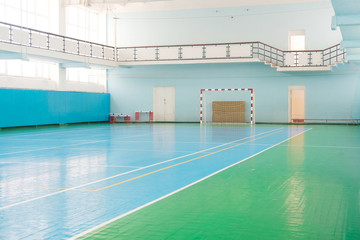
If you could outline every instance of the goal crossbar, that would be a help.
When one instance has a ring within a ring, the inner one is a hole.
[[[250,122],[252,125],[255,121],[254,120],[254,109],[255,111],[254,104],[254,90],[251,88],[237,88],[233,89],[201,89],[200,92],[200,122],[202,125],[203,121],[203,105],[204,107],[203,100],[203,94],[208,91],[208,92],[212,91],[216,92],[217,91],[250,91],[250,107],[251,105],[250,114]]]

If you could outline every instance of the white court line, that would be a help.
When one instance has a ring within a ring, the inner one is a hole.
[[[46,129],[45,128],[43,133],[34,133],[28,132],[30,133],[24,133],[20,134],[15,132],[11,132],[11,130],[7,132],[0,132],[0,139],[5,138],[15,137],[22,136],[32,136],[47,135],[55,133],[57,134],[61,134],[74,132],[79,131],[83,132],[86,131],[95,130],[93,129],[84,129],[80,128],[76,129],[64,129],[59,126],[55,126],[53,127],[58,129],[47,129],[53,131],[46,131]],[[105,128],[105,125],[104,127],[99,127],[95,129]],[[37,130],[43,130],[38,128],[37,128]],[[88,126],[83,126],[86,127],[90,127]],[[107,125],[106,128],[109,128]],[[32,128],[31,130],[33,130]]]
[[[156,142],[163,143],[176,143],[193,144],[209,144],[203,141],[191,141],[193,142],[185,141],[169,141],[163,140],[165,141],[160,141],[156,140]],[[152,143],[155,142],[151,140],[147,141],[115,141],[117,140],[113,141],[118,143],[122,142],[131,143]],[[224,143],[224,141],[218,142],[212,142],[212,144],[219,144]],[[227,140],[231,140],[233,139],[229,139]]]
[[[108,141],[110,140],[101,140],[99,141],[94,141],[90,142],[82,143],[67,145],[56,146],[56,147],[41,148],[29,150],[17,151],[18,152],[1,153],[0,155],[8,155],[22,153],[38,151],[54,149],[57,149],[63,147],[74,146],[88,144],[103,142]]]
[[[82,167],[82,165],[73,164],[69,164],[51,163],[43,163],[25,162],[11,162],[13,161],[6,162],[0,161],[0,164],[27,164],[40,166],[61,166],[78,167]],[[117,165],[95,164],[92,164],[88,165],[85,166],[89,167],[94,167],[98,166],[105,167],[124,168],[141,168],[141,166],[133,166]]]
[[[101,140],[89,142],[84,142],[76,144],[63,145],[54,147],[44,148],[28,150],[19,151],[15,152],[4,153],[0,153],[0,157],[2,155],[7,155],[21,153],[37,151],[45,150],[56,149],[64,147],[68,147],[75,146],[84,145],[101,142],[111,141],[114,139],[109,139],[107,140]],[[142,136],[155,135],[159,134],[166,133],[166,131],[162,132],[156,133],[149,133],[138,135],[133,135],[126,137],[121,137],[118,139],[124,139],[138,137]]]
[[[143,205],[128,212],[121,215],[101,224],[81,233],[70,238],[69,240],[73,240],[83,236],[100,228],[111,223],[139,210],[159,201],[185,189],[190,187],[223,171],[236,165],[264,152],[276,146],[306,132],[310,130],[311,130],[311,128],[302,132],[291,137],[263,150],[253,155],[248,157],[228,166],[213,173],[196,181],[181,188],[161,197]]]
[[[130,151],[128,152],[134,151],[139,152],[143,151],[160,152],[184,152],[184,153],[188,152],[192,152],[193,151],[189,151],[183,150],[184,151],[179,150],[175,151],[176,150],[162,150],[146,149],[142,149],[124,148],[116,148],[116,151],[124,151],[122,152]],[[69,148],[67,149],[76,150],[109,150],[114,151],[114,149],[108,148],[79,148],[73,147],[75,148]]]
[[[0,153],[0,156],[4,155],[8,155],[21,153],[30,152],[46,150],[62,148],[63,147],[69,147],[74,146],[85,145],[95,143],[111,141],[111,139],[107,140],[101,140],[89,142],[85,142],[76,144],[63,145],[54,147],[43,148],[28,150],[14,152],[4,153]],[[125,137],[123,137],[123,139],[137,137],[142,136],[146,136],[150,134],[143,134],[141,135],[136,135]]]
[[[291,147],[308,148],[331,148],[348,149],[359,149],[360,147],[360,146],[337,146],[315,145],[298,145],[290,144],[288,145],[283,145],[280,147]],[[270,144],[259,144],[255,143],[251,145],[257,145],[261,146],[272,145]]]
[[[0,211],[6,209],[19,205],[34,201],[40,199],[48,197],[55,195],[72,190],[90,185],[108,180],[114,178],[127,174],[138,171],[158,165],[172,161],[190,156],[203,152],[207,151],[227,145],[247,139],[262,135],[279,130],[284,128],[278,128],[273,130],[265,132],[255,135],[247,137],[230,142],[226,143],[210,148],[206,149],[196,152],[178,157],[167,160],[161,162],[146,166],[126,172],[122,173],[109,177],[98,180],[88,183],[73,187],[63,190],[45,195],[30,199],[19,202],[2,207],[0,207]]]
[[[17,140],[17,137],[25,136],[38,136],[55,134],[58,135],[62,135],[70,133],[84,132],[89,131],[94,131],[104,129],[109,129],[118,127],[119,130],[126,129],[119,126],[108,125],[104,126],[97,126],[94,122],[94,124],[85,125],[77,127],[73,126],[74,127],[68,126],[72,128],[70,129],[66,129],[66,127],[57,126],[53,126],[55,127],[50,129],[45,129],[47,127],[44,127],[44,131],[45,132],[36,132],[20,133],[9,131],[0,132],[0,140],[2,139],[6,139],[11,138],[11,140]],[[125,134],[129,134],[127,130],[123,131],[122,131],[118,133]],[[95,134],[95,136],[98,135],[103,135],[103,131]],[[35,130],[42,130],[42,128],[38,128]],[[32,140],[29,138],[27,138],[27,140]]]
[[[343,149],[341,148],[348,149],[356,149],[360,148],[360,147],[354,146],[327,146],[323,145],[325,146],[317,145],[284,145],[284,147],[298,147],[315,148],[338,148]]]

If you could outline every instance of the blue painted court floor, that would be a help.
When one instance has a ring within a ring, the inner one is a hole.
[[[65,239],[74,237],[118,217],[122,216],[189,186],[231,166],[242,162],[260,153],[309,130],[309,128],[270,125],[257,126],[202,126],[195,124],[88,124],[80,125],[4,130],[0,131],[0,239]]]

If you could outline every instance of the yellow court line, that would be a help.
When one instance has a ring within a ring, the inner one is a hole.
[[[238,146],[269,136],[283,131],[281,129],[280,131],[274,132],[272,133],[261,137],[246,141],[247,142],[240,143],[236,145],[222,149],[219,150],[208,154],[191,159],[183,162],[179,163],[166,167],[147,173],[142,175],[116,183],[111,185],[100,188],[93,190],[87,190],[90,191],[99,191],[113,187],[121,184],[135,180],[152,174],[174,167],[190,162],[194,161],[198,159],[202,158],[221,152]]]

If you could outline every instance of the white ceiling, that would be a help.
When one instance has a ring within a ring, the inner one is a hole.
[[[144,12],[155,11],[178,10],[188,9],[211,8],[233,7],[240,6],[251,6],[262,5],[283,4],[302,3],[311,2],[330,2],[330,0],[63,0],[64,5],[81,5],[93,8],[102,11],[110,11],[114,13],[119,12]]]

